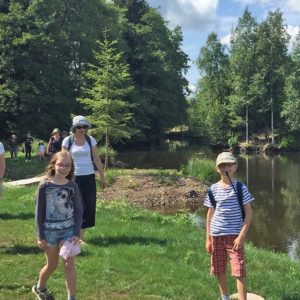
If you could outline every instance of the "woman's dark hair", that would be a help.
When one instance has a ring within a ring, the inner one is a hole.
[[[73,178],[74,172],[74,163],[72,157],[70,153],[65,151],[59,151],[53,155],[51,160],[49,164],[46,169],[45,174],[47,179],[48,178],[53,177],[55,174],[55,165],[58,159],[65,157],[65,158],[69,158],[71,163],[71,168],[69,174],[65,177],[70,180]]]

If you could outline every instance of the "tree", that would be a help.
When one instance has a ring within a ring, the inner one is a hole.
[[[230,73],[232,92],[230,96],[230,121],[233,128],[238,128],[245,119],[246,134],[246,141],[248,144],[249,136],[249,108],[251,114],[251,109],[255,104],[257,92],[252,88],[256,72],[256,66],[255,62],[256,58],[255,52],[256,42],[256,36],[257,24],[254,18],[252,17],[250,12],[246,9],[243,15],[239,20],[237,25],[232,32],[231,41],[230,69]],[[245,113],[245,118],[240,115]],[[257,118],[252,118],[250,119],[254,120]],[[254,117],[254,111],[252,115]]]
[[[227,109],[229,92],[229,88],[227,80],[229,63],[227,54],[225,54],[225,48],[222,46],[215,33],[211,33],[208,37],[207,42],[205,47],[201,48],[200,54],[197,63],[201,74],[201,78],[198,83],[195,99],[192,103],[194,108],[191,118],[193,121],[191,129],[194,134],[198,130],[201,137],[206,139],[215,144],[221,143],[227,141],[229,127],[228,122]]]
[[[94,127],[93,133],[100,137],[105,136],[105,147],[106,151],[105,160],[105,169],[108,164],[108,150],[111,139],[118,140],[130,137],[133,132],[128,125],[133,115],[129,110],[133,107],[126,99],[133,89],[128,64],[124,62],[123,53],[116,48],[117,40],[108,41],[107,33],[105,29],[103,42],[98,41],[99,51],[94,51],[96,64],[88,64],[88,69],[83,73],[88,82],[83,90],[85,97],[76,99],[83,104],[90,113],[88,117]]]
[[[166,23],[161,16],[155,9],[150,7],[145,0],[114,0],[115,3],[124,10],[125,16],[128,20],[124,36],[127,46],[125,50],[127,62],[130,66],[130,71],[135,89],[130,99],[131,102],[138,104],[134,110],[134,126],[141,129],[139,135],[134,137],[134,141],[140,141],[159,142],[165,133],[165,131],[174,126],[179,125],[184,121],[187,105],[185,97],[187,90],[188,83],[184,76],[187,70],[188,57],[181,49],[182,43],[182,34],[181,30],[178,26],[173,30],[169,30]]]
[[[263,79],[265,88],[261,100],[261,111],[270,114],[270,127],[272,143],[274,143],[274,120],[276,120],[278,128],[280,128],[280,113],[282,109],[282,106],[286,74],[289,67],[289,59],[287,51],[287,44],[290,38],[287,32],[287,27],[283,24],[282,13],[278,10],[268,13],[267,19],[259,25],[257,33],[257,67],[258,77]],[[263,119],[269,119],[265,114]],[[260,88],[259,86],[256,90]]]
[[[300,30],[296,37],[295,41],[293,45],[291,57],[291,63],[292,69],[290,75],[287,77],[285,89],[285,99],[283,105],[283,109],[281,115],[285,120],[286,124],[291,131],[300,131],[300,113],[299,115],[300,107]]]

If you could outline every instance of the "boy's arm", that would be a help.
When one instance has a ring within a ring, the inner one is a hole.
[[[234,244],[233,250],[237,250],[242,248],[243,247],[246,236],[251,224],[252,218],[252,208],[250,203],[247,203],[244,207],[245,213],[245,217],[244,224],[237,238],[235,239]]]
[[[213,249],[212,248],[212,241],[210,233],[211,220],[215,210],[213,207],[208,209],[206,221],[206,250],[208,253],[212,253]]]

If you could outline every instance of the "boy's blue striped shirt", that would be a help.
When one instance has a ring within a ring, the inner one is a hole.
[[[216,203],[216,208],[213,216],[211,222],[210,235],[217,236],[239,234],[243,225],[243,222],[241,210],[238,200],[237,196],[232,186],[224,187],[219,184],[221,183],[215,183],[210,187],[214,196]],[[245,205],[250,202],[254,200],[253,196],[249,192],[247,187],[244,183],[242,187],[243,193],[243,204]],[[213,207],[207,194],[205,199],[204,206],[211,208]],[[234,181],[233,184],[236,191],[237,191],[237,181]]]

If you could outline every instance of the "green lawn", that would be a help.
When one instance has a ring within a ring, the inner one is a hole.
[[[78,282],[78,298],[83,300],[98,299],[217,299],[219,295],[215,279],[209,276],[209,255],[205,254],[204,246],[205,234],[203,229],[199,229],[187,216],[164,216],[160,214],[139,209],[128,205],[121,201],[110,203],[98,201],[97,224],[94,229],[87,230],[86,237],[88,244],[82,247],[82,252],[77,260]],[[36,187],[9,188],[5,190],[5,195],[0,204],[0,299],[34,299],[31,293],[31,288],[37,278],[38,272],[44,262],[43,252],[37,248],[35,240],[34,217],[34,196]],[[281,299],[290,300],[300,299],[300,264],[290,262],[287,256],[257,249],[247,244],[249,284],[249,291],[263,296],[267,299]],[[66,298],[62,268],[60,266],[49,281],[49,286],[58,300]],[[229,284],[231,292],[235,292],[235,281],[230,277]]]

